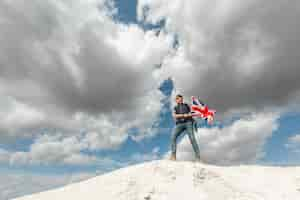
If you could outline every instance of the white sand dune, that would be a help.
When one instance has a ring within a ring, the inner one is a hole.
[[[201,163],[177,161],[160,160],[136,165],[121,169],[77,183],[74,183],[61,188],[19,198],[16,200],[300,200],[300,167],[282,167],[248,166],[249,165],[226,167],[214,166]]]

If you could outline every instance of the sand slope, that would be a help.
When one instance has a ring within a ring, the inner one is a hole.
[[[275,167],[253,166],[244,166],[222,167],[192,162],[177,162],[165,160],[160,160],[140,164],[121,169],[77,183],[71,184],[61,188],[19,198],[16,200],[186,200],[286,200],[300,200],[300,167]]]

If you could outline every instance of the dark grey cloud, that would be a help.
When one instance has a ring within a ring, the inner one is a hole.
[[[110,18],[112,10],[106,7],[108,1],[102,0],[94,0],[86,2],[74,1],[33,1],[29,2],[22,1],[0,1],[0,96],[2,100],[0,101],[1,114],[0,130],[3,135],[12,136],[30,136],[48,129],[63,131],[67,134],[76,134],[82,129],[92,132],[93,137],[96,133],[100,139],[104,137],[108,138],[110,144],[109,132],[114,131],[116,138],[111,139],[119,144],[125,139],[124,134],[131,126],[145,128],[144,125],[150,126],[155,117],[155,113],[159,113],[161,95],[158,90],[159,83],[154,75],[155,65],[161,62],[162,57],[168,52],[170,45],[168,38],[162,33],[158,35],[153,31],[144,31],[136,25],[126,25],[115,22]],[[151,110],[143,111],[145,104],[151,106]],[[8,108],[1,105],[8,104]]]
[[[296,19],[300,16],[299,8],[300,4],[296,1],[289,2],[283,1],[277,1],[274,3],[260,2],[250,9],[252,12],[246,12],[235,20],[225,28],[225,33],[217,34],[217,47],[215,47],[221,54],[219,61],[220,68],[210,69],[200,78],[203,78],[199,84],[203,86],[199,92],[204,94],[203,96],[210,102],[221,110],[225,110],[229,108],[236,108],[246,106],[263,106],[267,105],[284,106],[295,93],[299,92],[300,88],[300,81],[298,77],[300,76],[300,57],[299,59],[300,43],[299,36],[300,32],[299,23]],[[240,74],[242,65],[238,60],[236,64],[232,63],[232,59],[239,59],[235,53],[238,51],[248,52],[252,42],[263,42],[268,39],[269,36],[274,43],[269,48],[265,48],[263,54],[267,54],[269,58],[259,66],[258,73],[253,73],[251,77],[247,78]],[[267,37],[259,38],[260,34],[251,42],[240,40],[239,31],[244,25],[254,24]]]
[[[70,112],[83,111],[96,113],[103,112],[109,112],[113,109],[119,110],[127,108],[134,105],[134,97],[141,95],[141,90],[147,82],[142,80],[143,70],[135,71],[127,65],[130,65],[123,60],[113,47],[109,47],[104,41],[105,34],[99,35],[97,32],[103,33],[103,24],[95,22],[86,25],[79,31],[78,36],[70,39],[63,32],[64,21],[57,18],[62,18],[58,9],[54,4],[48,2],[42,3],[35,1],[29,5],[24,2],[20,3],[14,1],[9,4],[2,2],[0,6],[2,23],[0,25],[2,31],[0,37],[1,43],[0,72],[1,78],[9,84],[15,84],[22,81],[22,84],[30,81],[38,85],[47,95],[41,100],[38,96],[34,97],[24,96],[18,92],[10,95],[16,96],[21,101],[25,101],[34,105],[41,104],[55,105]],[[69,42],[78,45],[78,52],[67,56],[74,60],[74,65],[79,68],[85,80],[82,88],[78,88],[64,58],[64,48],[73,48],[67,46]],[[69,26],[70,30],[71,34],[76,34],[77,29]],[[46,61],[41,57],[36,53],[44,53],[46,57]],[[73,39],[78,39],[78,41],[69,41]],[[28,94],[35,91],[27,91]],[[40,50],[44,52],[37,52]]]
[[[221,113],[231,109],[258,108],[273,106],[285,106],[290,102],[294,101],[300,90],[300,68],[299,63],[300,39],[299,41],[300,27],[299,20],[300,14],[299,10],[300,4],[298,0],[288,1],[278,0],[274,2],[250,0],[242,3],[234,0],[228,1],[192,1],[188,2],[176,1],[173,7],[166,6],[169,2],[148,2],[141,0],[140,6],[149,6],[147,19],[151,22],[166,18],[167,30],[178,34],[180,55],[184,61],[179,62],[177,56],[165,63],[165,75],[173,78],[177,89],[188,96],[193,95],[199,95]]]

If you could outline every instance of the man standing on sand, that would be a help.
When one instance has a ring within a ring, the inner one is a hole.
[[[176,148],[177,144],[176,141],[179,135],[186,130],[188,135],[194,151],[196,155],[196,160],[200,162],[200,153],[198,145],[195,138],[194,131],[194,125],[193,127],[194,120],[191,113],[189,104],[183,103],[183,96],[177,93],[176,97],[176,101],[177,105],[174,108],[173,116],[176,122],[176,125],[175,130],[172,135],[171,144],[171,155],[170,159],[172,160],[176,160]]]

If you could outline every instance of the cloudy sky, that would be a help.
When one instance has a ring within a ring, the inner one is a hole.
[[[0,187],[0,199],[7,199],[48,189],[84,179],[130,165],[146,161],[169,157],[170,137],[175,124],[171,116],[175,94],[182,93],[187,104],[191,95],[199,96],[211,107],[217,109],[217,116],[213,127],[200,120],[196,137],[200,146],[202,159],[207,163],[221,165],[250,164],[273,165],[300,165],[300,59],[299,55],[300,49],[300,3],[296,0],[289,1],[235,0],[91,0],[61,0],[57,1],[45,0],[2,0],[0,4]],[[194,156],[188,137],[182,136],[178,142],[178,156],[180,160],[192,160]]]

